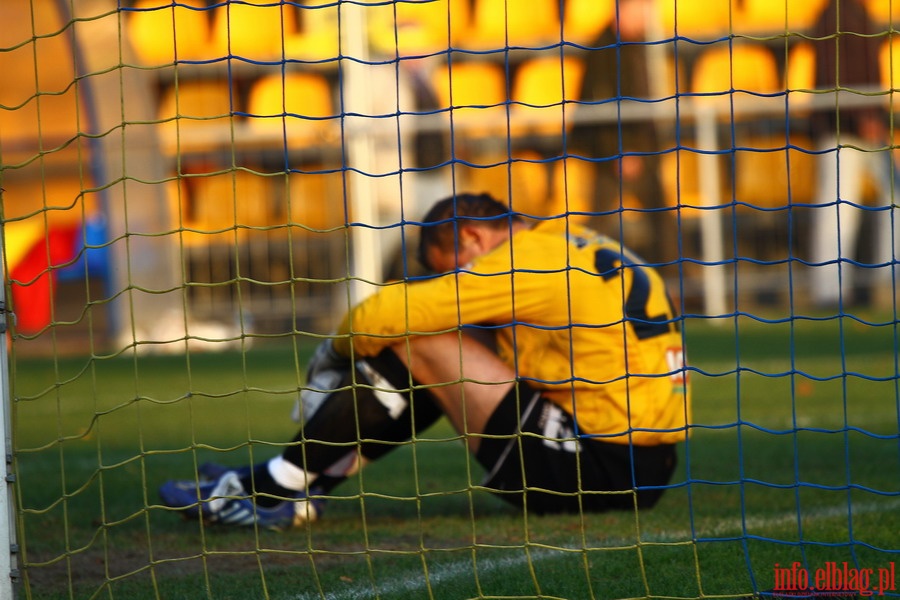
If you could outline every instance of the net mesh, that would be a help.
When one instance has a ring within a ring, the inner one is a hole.
[[[13,320],[8,334],[17,567],[12,577],[23,597],[246,597],[273,598],[684,598],[873,592],[895,597],[900,467],[893,96],[898,79],[897,2],[759,0],[398,0],[394,1],[6,0],[0,4],[0,174],[6,291]],[[162,481],[191,475],[202,463],[255,464],[280,452],[296,431],[288,418],[313,348],[355,302],[390,280],[417,275],[414,223],[437,198],[464,191],[488,191],[531,219],[582,223],[615,237],[659,269],[677,300],[694,387],[695,415],[671,487],[653,511],[545,516],[511,509],[481,486],[483,472],[446,422],[421,433],[329,494],[324,518],[284,534],[258,529],[224,530],[199,521],[181,521],[156,496]],[[838,5],[846,11],[830,25],[819,18]]]

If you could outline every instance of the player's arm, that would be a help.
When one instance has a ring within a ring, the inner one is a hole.
[[[352,355],[373,356],[386,347],[395,344],[409,336],[449,332],[463,324],[511,322],[513,311],[511,276],[509,272],[487,270],[476,273],[463,271],[445,274],[425,281],[387,285],[358,305],[347,314],[338,330],[334,346],[338,353],[347,356]]]

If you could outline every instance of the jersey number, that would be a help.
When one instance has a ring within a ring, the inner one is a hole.
[[[675,328],[674,322],[671,315],[665,314],[653,316],[648,315],[647,308],[651,290],[651,282],[645,267],[640,266],[624,254],[609,248],[602,248],[595,253],[595,267],[599,275],[607,281],[622,275],[623,269],[628,268],[632,271],[632,283],[624,302],[624,313],[626,320],[630,321],[638,339],[647,339],[668,333]]]

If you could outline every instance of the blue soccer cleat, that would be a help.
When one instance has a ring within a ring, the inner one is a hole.
[[[245,480],[249,478],[255,466],[233,467],[210,461],[202,464],[198,468],[198,474],[201,480],[217,480],[223,476],[227,471],[235,471],[240,479]]]
[[[260,507],[245,490],[236,471],[227,471],[217,479],[198,482],[194,480],[173,480],[165,483],[158,489],[164,505],[181,511],[185,517],[202,519],[206,522],[240,526],[253,526],[280,531],[316,520],[324,511],[324,500],[320,498],[309,498],[305,492],[298,492],[295,498],[283,501],[273,507]]]
[[[164,505],[173,508],[180,509],[183,517],[190,518],[201,518],[208,519],[211,515],[206,502],[212,495],[217,482],[208,480],[170,480],[161,485],[158,491]]]

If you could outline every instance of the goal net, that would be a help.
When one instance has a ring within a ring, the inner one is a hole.
[[[900,408],[894,195],[897,180],[893,93],[900,80],[899,1],[851,0],[5,0],[0,5],[0,170],[6,337],[2,367],[7,456],[2,503],[10,516],[0,546],[0,598],[495,598],[679,598],[857,594],[895,595],[900,505]],[[463,192],[488,192],[531,221],[584,225],[619,241],[664,277],[677,309],[693,391],[693,413],[672,481],[654,509],[548,516],[509,507],[482,486],[483,472],[450,425],[441,420],[329,493],[323,518],[286,532],[212,526],[162,506],[156,490],[166,480],[192,477],[202,463],[255,464],[280,454],[296,433],[290,414],[315,344],[331,335],[348,309],[391,281],[418,277],[417,224],[434,201]]]

